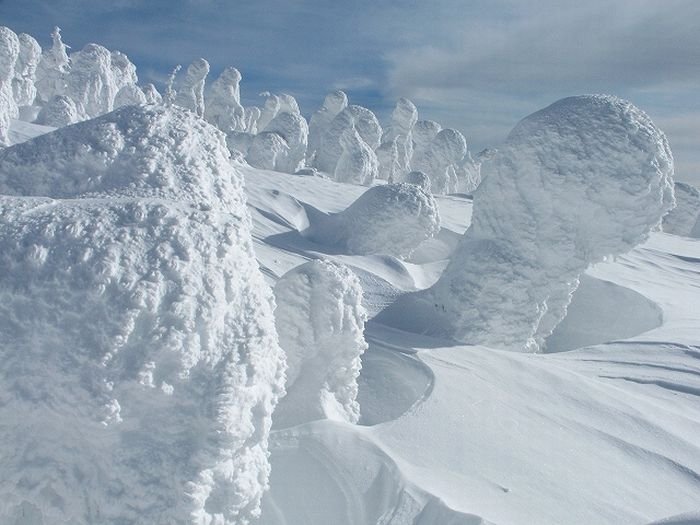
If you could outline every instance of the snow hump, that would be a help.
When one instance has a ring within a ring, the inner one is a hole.
[[[316,242],[336,247],[345,252],[358,255],[383,254],[399,257],[408,257],[421,242],[436,235],[441,227],[437,204],[433,196],[416,184],[398,183],[371,187],[344,211],[317,220],[304,234]]]
[[[445,334],[464,342],[521,351],[539,351],[544,340],[565,315],[580,274],[589,266],[610,255],[625,253],[646,240],[650,231],[659,224],[662,216],[673,207],[673,159],[665,136],[643,112],[630,103],[611,96],[593,95],[566,98],[525,118],[513,130],[493,161],[486,164],[487,174],[474,195],[472,224],[463,237],[442,276],[432,288],[410,298],[414,306],[421,302],[434,314],[423,313]]]
[[[284,359],[277,342],[270,289],[264,283],[253,252],[249,216],[245,204],[241,176],[230,162],[223,134],[188,111],[173,107],[131,106],[0,151],[0,257],[0,420],[14,423],[1,426],[0,522],[16,525],[30,523],[121,524],[248,524],[257,515],[270,470],[267,451],[271,414],[283,389]]]
[[[362,303],[362,288],[356,275],[346,266],[328,261],[314,260],[301,265],[286,273],[277,283],[274,290],[277,304],[275,315],[281,345],[287,357],[287,395],[280,403],[274,417],[276,426],[289,426],[324,418],[357,423],[361,410],[357,400],[358,386],[357,381],[361,366],[361,356],[367,348],[363,333],[367,316]]]

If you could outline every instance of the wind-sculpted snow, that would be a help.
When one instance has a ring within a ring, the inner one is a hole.
[[[32,514],[37,523],[246,524],[256,515],[268,476],[267,443],[272,411],[283,388],[283,358],[275,333],[271,292],[265,285],[253,253],[249,217],[244,200],[241,175],[231,165],[223,134],[191,113],[172,106],[128,107],[0,151],[0,234],[0,421],[0,437],[6,448],[0,460],[0,522],[21,525]]]
[[[440,228],[440,218],[434,197],[415,184],[401,183],[371,187],[344,211],[324,217],[313,224],[305,234],[316,242],[337,247],[351,254],[365,255],[372,254],[384,254],[405,257],[409,256],[421,242],[436,235]]]
[[[625,253],[648,238],[650,230],[659,224],[662,216],[674,205],[672,181],[673,160],[666,138],[643,112],[628,102],[609,96],[595,95],[566,98],[524,119],[512,131],[503,147],[489,165],[489,173],[475,194],[472,222],[438,282],[430,289],[410,299],[414,305],[423,304],[434,313],[434,324],[459,341],[519,351],[539,351],[544,340],[565,315],[580,274],[588,267],[610,255]]]
[[[241,73],[235,68],[228,66],[214,82],[207,98],[204,116],[207,121],[226,133],[233,131],[245,131],[245,111],[240,102],[240,89]]]
[[[359,420],[360,407],[357,401],[358,385],[357,381],[361,366],[361,356],[367,348],[363,333],[367,315],[362,304],[362,290],[359,280],[348,267],[332,262],[315,260],[298,266],[281,277],[274,289],[276,304],[275,318],[281,346],[287,357],[287,395],[282,399],[274,416],[275,426],[290,426],[324,418],[355,423]]]
[[[190,110],[200,117],[205,114],[204,89],[206,78],[210,70],[210,65],[205,59],[199,58],[190,64],[185,75],[178,88],[174,103],[179,106]]]
[[[350,105],[339,113],[331,122],[321,139],[320,145],[315,160],[317,168],[330,174],[334,174],[340,158],[344,151],[343,141],[347,131],[355,128],[362,142],[373,152],[380,144],[382,129],[375,115],[369,110],[360,106]]]
[[[10,143],[8,135],[10,120],[18,116],[18,107],[15,101],[12,82],[14,77],[15,65],[19,56],[20,48],[19,40],[16,34],[7,27],[0,26],[0,147],[9,145]]]
[[[38,65],[36,75],[36,85],[38,97],[41,101],[46,102],[50,101],[54,96],[65,94],[66,82],[66,77],[70,69],[70,61],[67,51],[67,47],[62,41],[59,27],[55,27],[51,35],[52,39],[52,47],[44,50]]]
[[[666,215],[663,220],[663,230],[672,234],[700,238],[700,191],[695,187],[685,183],[676,182],[674,186],[674,190],[677,206]]]
[[[342,91],[338,90],[326,95],[323,104],[311,117],[309,123],[308,152],[308,158],[311,158],[316,152],[320,145],[321,139],[335,117],[348,106],[348,100],[347,95]]]

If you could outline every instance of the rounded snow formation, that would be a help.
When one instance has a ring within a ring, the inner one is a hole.
[[[379,147],[382,133],[382,129],[376,116],[368,109],[354,105],[350,105],[339,113],[331,122],[327,130],[323,133],[315,161],[317,168],[330,174],[334,174],[339,160],[343,152],[342,138],[349,129],[354,128],[368,148],[373,151]]]
[[[201,117],[205,114],[204,93],[205,80],[210,70],[209,64],[204,58],[199,58],[191,63],[188,67],[185,77],[180,84],[175,98],[174,103],[179,106],[188,109]]]
[[[418,295],[441,321],[447,334],[463,342],[519,351],[539,351],[544,341],[566,314],[567,307],[585,269],[608,256],[627,252],[647,239],[650,231],[659,224],[663,215],[674,206],[673,189],[673,159],[666,137],[643,112],[630,103],[612,96],[588,95],[563,99],[525,118],[511,132],[504,146],[488,166],[489,172],[474,196],[472,223],[460,242],[441,278],[432,288]]]
[[[401,135],[408,138],[414,126],[418,120],[418,111],[415,105],[407,98],[400,98],[397,103],[392,113],[390,124],[384,132],[382,142],[390,141]]]
[[[282,137],[288,146],[288,150],[285,156],[276,160],[275,169],[286,173],[293,173],[303,166],[308,142],[308,126],[306,120],[298,112],[294,113],[286,111],[281,111],[275,117],[266,127],[266,132],[276,133]]]
[[[662,226],[664,231],[671,234],[696,238],[700,238],[700,191],[695,187],[685,183],[680,182],[676,182],[674,186],[674,192],[677,206],[664,217]]]
[[[345,210],[322,219],[315,223],[305,232],[306,236],[319,243],[336,247],[346,253],[360,255],[383,254],[404,258],[409,256],[418,245],[425,240],[434,237],[440,230],[440,220],[437,204],[433,196],[414,184],[399,183],[371,187]]]
[[[162,103],[162,97],[156,88],[152,83],[148,83],[142,87],[142,91],[146,99],[146,104],[158,104]]]
[[[80,121],[84,119],[72,99],[63,95],[56,95],[47,103],[42,107],[37,117],[36,122],[38,124],[57,128],[66,126]]]
[[[119,89],[112,68],[112,53],[102,46],[95,44],[87,44],[81,51],[71,54],[71,68],[66,80],[66,93],[85,114],[87,118],[93,118],[113,110],[113,101]]]
[[[246,134],[242,134],[234,133],[229,136],[229,147],[233,150],[237,149],[245,154],[246,161],[255,168],[278,171],[285,171],[281,168],[287,166],[287,160],[289,156],[289,146],[285,140],[280,134],[272,132],[263,132],[245,139]],[[249,140],[246,152],[241,151]]]
[[[204,115],[206,120],[218,128],[226,133],[245,130],[245,114],[244,109],[240,102],[240,82],[242,77],[239,71],[233,67],[227,67],[212,85],[209,93],[207,97],[207,102]]]
[[[424,192],[429,193],[431,192],[430,179],[424,172],[418,171],[412,171],[406,175],[406,183],[414,184],[420,187]]]
[[[414,157],[418,158],[427,148],[442,128],[437,122],[430,120],[418,120],[413,127],[411,135],[414,143]]]
[[[36,523],[117,524],[250,523],[257,514],[269,473],[267,444],[272,412],[284,387],[284,359],[275,334],[272,293],[265,284],[254,255],[242,177],[230,162],[223,134],[188,111],[164,106],[133,106],[50,133],[0,152],[0,225],[0,400],[0,438],[6,446],[0,483],[0,522],[19,515],[33,515]]]
[[[378,160],[375,153],[362,139],[354,127],[350,127],[343,134],[340,139],[340,143],[342,151],[337,163],[333,174],[335,181],[339,182],[352,183],[364,185],[371,185],[378,175]]]
[[[118,91],[114,100],[114,107],[115,109],[126,106],[133,105],[142,105],[147,103],[147,99],[146,96],[140,87],[135,84],[127,84]]]
[[[285,427],[320,419],[327,419],[357,423],[360,415],[360,407],[357,401],[361,356],[368,347],[363,334],[367,315],[362,303],[362,288],[356,275],[346,266],[329,261],[313,260],[298,266],[281,277],[274,289],[276,302],[275,319],[281,346],[286,355],[288,369],[286,386],[287,394],[281,401],[274,415],[275,427]]]

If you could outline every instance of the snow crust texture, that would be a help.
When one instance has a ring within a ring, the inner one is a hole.
[[[0,367],[0,421],[13,423],[0,428],[4,451],[0,458],[0,522],[20,525],[31,515],[34,523],[246,524],[256,515],[269,473],[267,446],[272,411],[283,389],[284,360],[275,333],[271,292],[264,283],[255,259],[240,175],[232,166],[222,133],[190,113],[175,107],[128,107],[0,151]]]
[[[544,340],[564,316],[580,275],[586,268],[610,255],[625,253],[645,240],[664,214],[674,206],[673,187],[673,159],[665,136],[642,111],[627,102],[611,96],[590,95],[567,98],[527,117],[512,130],[503,148],[489,166],[488,175],[475,194],[472,223],[438,282],[422,296],[446,324],[453,337],[465,342],[520,351],[539,351]]]
[[[663,218],[663,231],[676,235],[700,238],[700,190],[693,186],[682,182],[676,182],[674,186],[674,192],[677,205]]]
[[[440,219],[437,205],[433,196],[416,184],[402,183],[376,186],[369,189],[364,193],[344,211],[326,217],[311,225],[305,234],[317,242],[337,247],[347,253],[359,255],[380,254],[392,255],[398,257],[408,257],[421,242],[436,235],[440,228]]]
[[[298,266],[280,278],[274,289],[277,306],[275,313],[276,325],[282,347],[287,357],[287,394],[274,414],[275,426],[291,426],[318,419],[329,419],[356,423],[361,415],[357,399],[358,385],[357,381],[361,366],[361,356],[367,348],[363,333],[367,315],[362,303],[362,290],[359,280],[351,270],[343,265],[328,261],[314,260]]]

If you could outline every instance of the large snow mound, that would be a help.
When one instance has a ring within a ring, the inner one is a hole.
[[[288,365],[286,386],[287,392],[275,413],[275,426],[288,426],[325,418],[356,423],[361,415],[357,400],[358,382],[361,364],[360,358],[367,347],[363,334],[367,314],[362,304],[362,289],[358,279],[347,266],[328,261],[314,260],[298,266],[280,278],[274,290],[277,305],[275,317],[281,345],[286,355]]]
[[[536,351],[564,316],[581,273],[589,266],[611,255],[624,253],[646,240],[650,232],[673,205],[673,159],[665,136],[643,112],[630,103],[611,96],[591,95],[566,98],[527,117],[515,127],[493,161],[487,164],[487,175],[475,194],[472,222],[438,282],[426,292],[408,300],[415,307],[427,309],[423,316],[436,329],[461,341],[514,350]],[[413,324],[417,320],[404,317],[404,323]]]
[[[255,260],[240,174],[229,161],[223,134],[185,110],[161,107],[131,107],[45,135],[0,152],[0,192],[11,195],[0,197],[0,406],[1,434],[5,449],[0,460],[0,522],[22,524],[30,514],[35,523],[247,523],[256,515],[269,473],[267,446],[272,411],[283,388],[283,358],[275,332],[271,295]]]
[[[376,186],[369,189],[364,193],[344,211],[317,219],[304,234],[319,243],[336,247],[350,254],[384,254],[399,257],[408,257],[422,241],[433,237],[440,231],[440,218],[437,205],[432,195],[416,184],[402,183]]]

